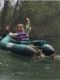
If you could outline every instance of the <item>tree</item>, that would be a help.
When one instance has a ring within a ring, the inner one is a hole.
[[[29,17],[31,21],[32,29],[31,34],[33,34],[33,36],[40,38],[41,35],[50,35],[54,34],[52,35],[59,34],[60,34],[60,22],[59,24],[60,20],[60,15],[59,17],[60,13],[60,2],[56,1],[21,1],[22,5],[21,9],[20,7],[20,12],[23,12],[19,14],[21,15],[18,17],[19,22],[20,21],[22,20],[22,23],[25,17]]]
[[[1,24],[2,30],[7,24],[8,19],[7,21],[7,19],[9,6],[9,1],[7,0],[8,1],[5,0],[4,3],[4,5],[1,17]]]

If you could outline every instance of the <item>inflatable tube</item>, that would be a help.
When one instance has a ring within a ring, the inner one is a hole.
[[[42,51],[46,56],[50,56],[50,55],[55,53],[55,49],[51,46],[53,45],[48,44],[44,44],[42,47]]]
[[[0,49],[5,50],[9,50],[13,52],[19,54],[17,53],[27,55],[31,55],[35,53],[35,49],[30,45],[30,41],[26,41],[18,42],[13,40],[15,39],[13,39],[9,36],[7,36],[1,40],[0,43]],[[27,44],[28,44],[28,45],[27,46]]]
[[[44,44],[48,44],[47,41],[43,40],[33,40],[32,44],[39,47],[40,50],[42,48]]]
[[[34,54],[36,51],[37,53],[36,48],[37,47],[40,49],[42,49],[42,52],[46,55],[48,56],[54,53],[55,50],[53,50],[55,49],[44,40],[39,40],[25,41],[19,41],[19,42],[15,40],[8,35],[0,41],[0,49],[4,50],[8,50],[15,53],[19,54],[30,55]],[[35,48],[32,46],[31,45],[32,43],[35,47]]]

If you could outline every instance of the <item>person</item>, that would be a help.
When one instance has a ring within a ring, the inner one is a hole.
[[[9,33],[10,36],[13,37],[18,41],[20,41],[29,40],[29,36],[28,35],[25,31],[24,29],[24,25],[22,24],[18,24],[16,28],[17,32],[15,33]]]
[[[28,36],[31,30],[30,19],[28,18],[26,18],[26,23],[25,28],[26,34],[27,32]]]
[[[8,33],[9,35],[10,29],[9,25],[8,27],[7,25],[4,31],[1,35],[3,38],[7,36]]]

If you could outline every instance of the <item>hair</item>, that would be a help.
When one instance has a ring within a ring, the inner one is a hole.
[[[20,30],[18,29],[23,30],[24,30],[24,25],[22,24],[18,24],[17,26],[17,30]]]

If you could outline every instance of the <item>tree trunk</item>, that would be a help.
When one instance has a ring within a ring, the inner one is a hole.
[[[9,4],[9,1],[7,0],[8,1],[5,0],[4,3],[4,5],[1,17],[1,28],[4,29],[7,24],[6,23],[6,18],[8,15],[7,16],[8,10],[9,6],[8,8]]]

